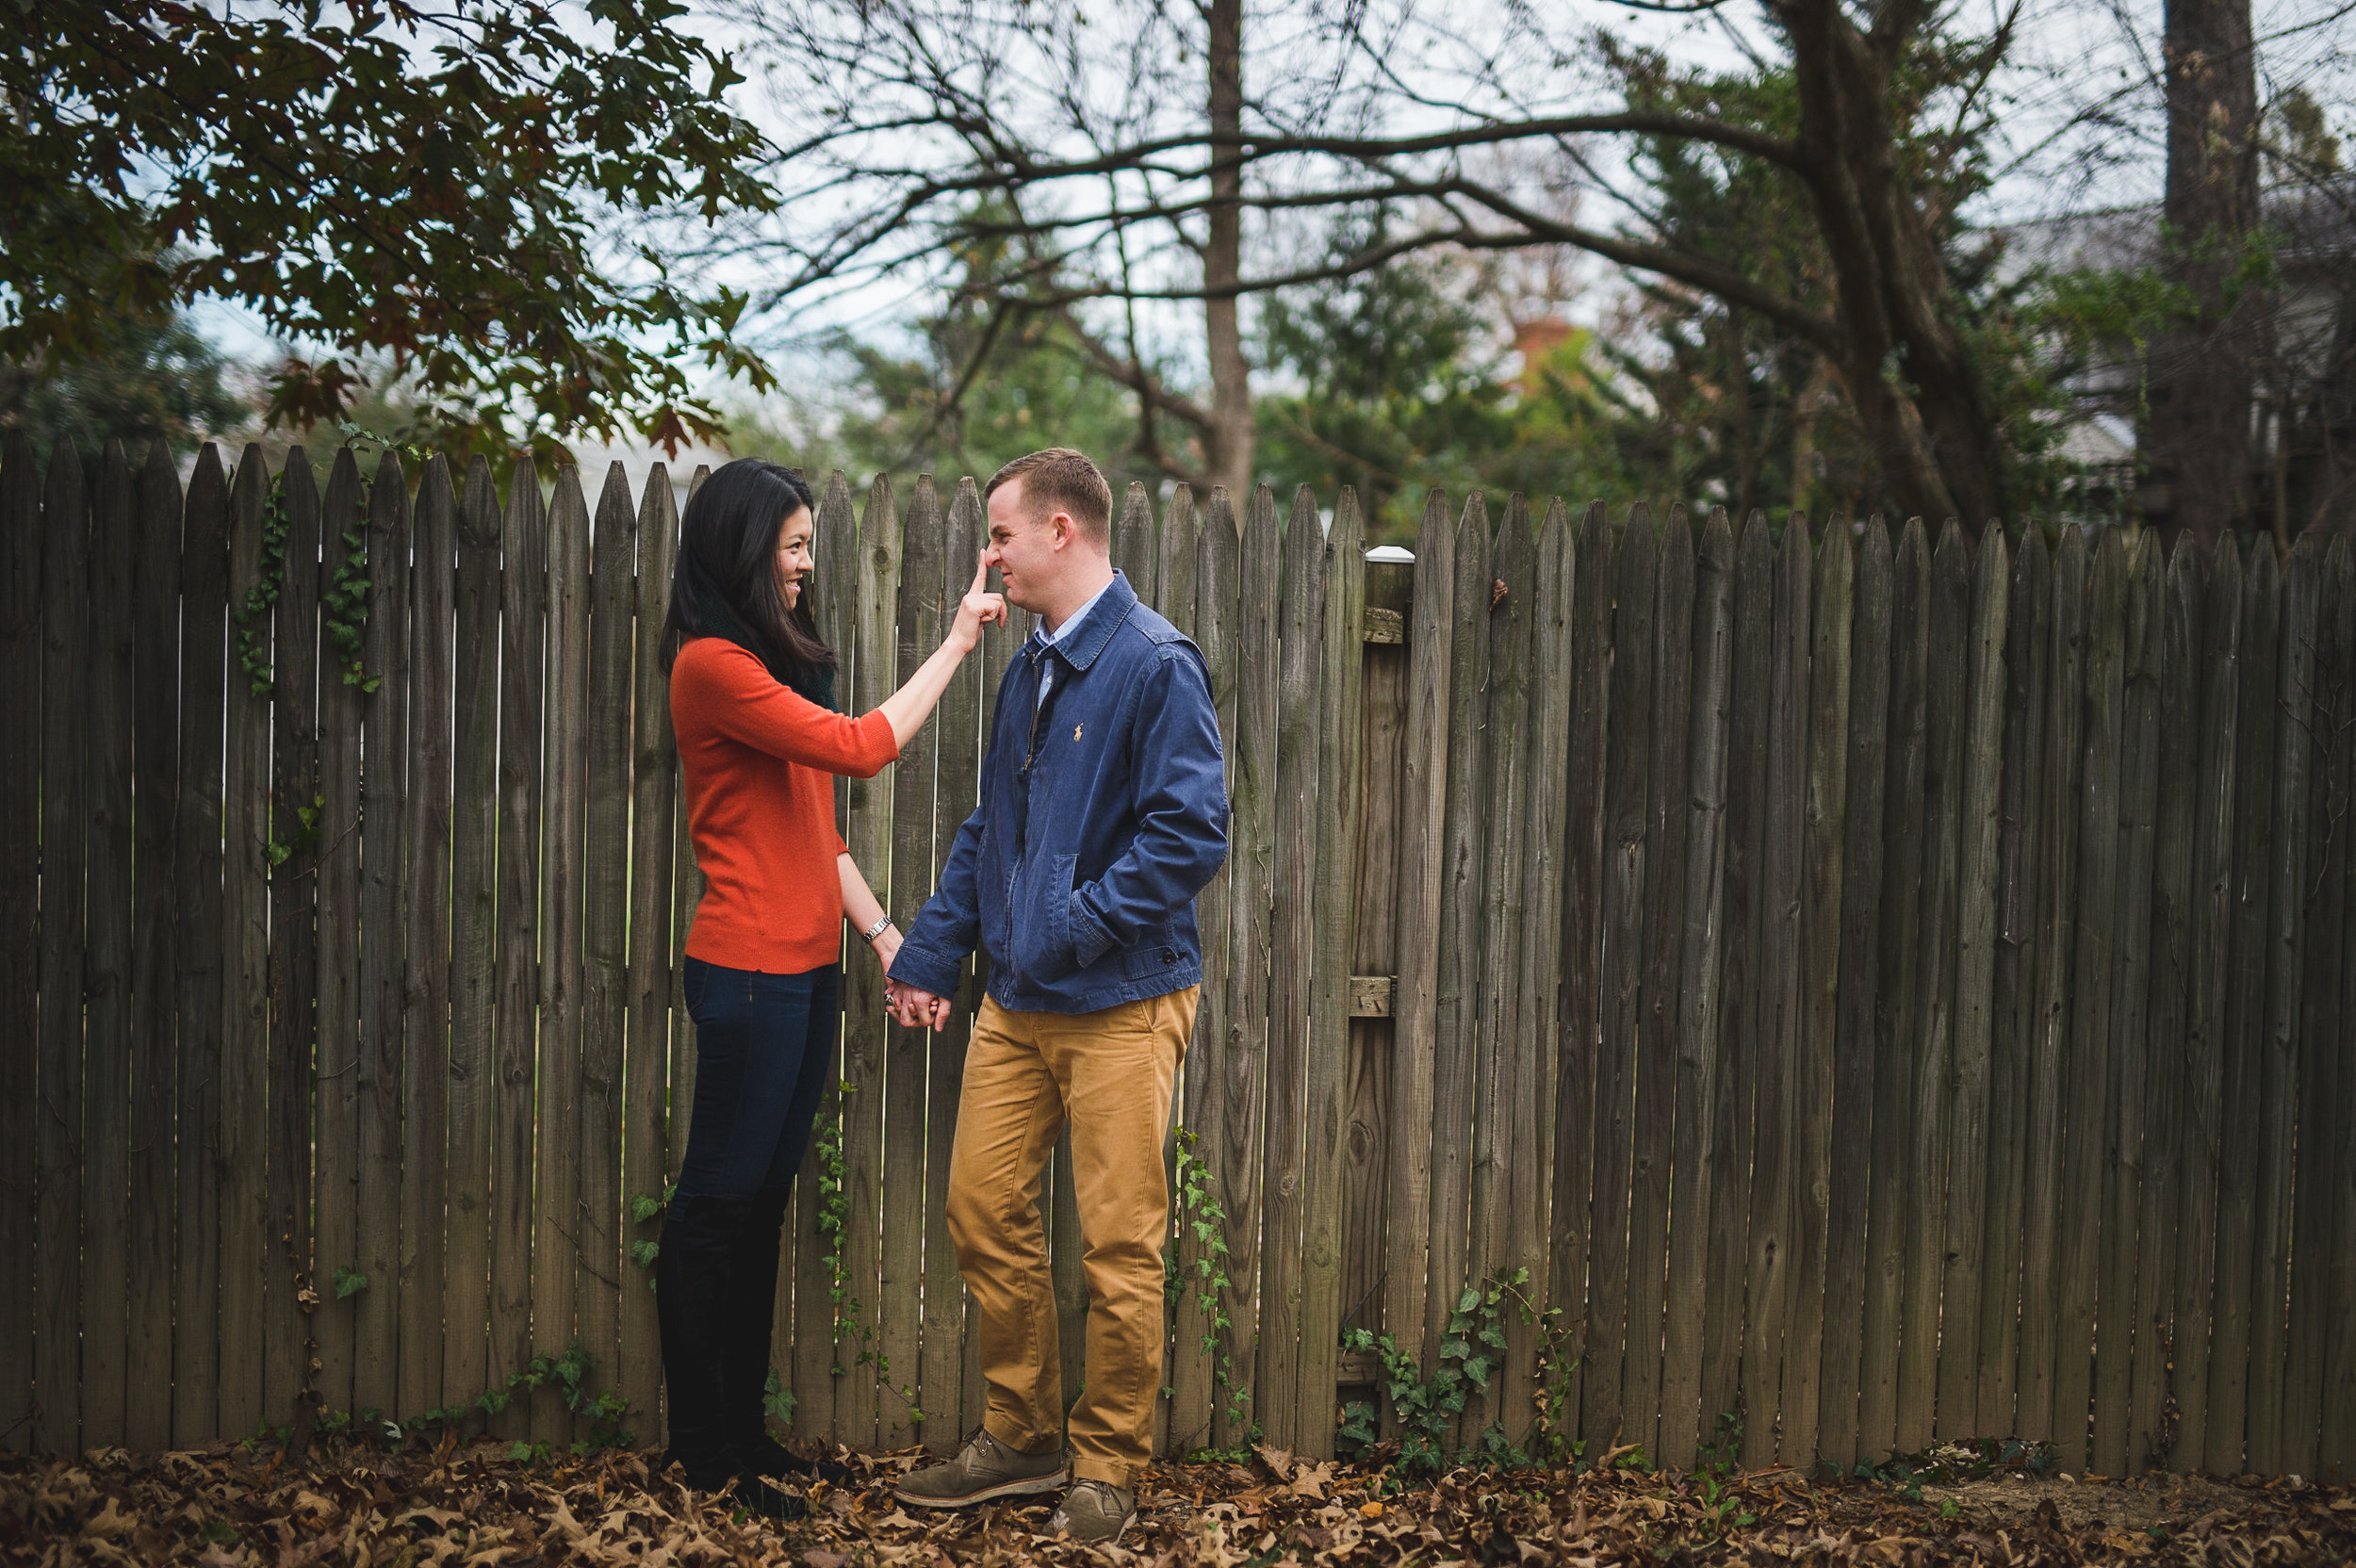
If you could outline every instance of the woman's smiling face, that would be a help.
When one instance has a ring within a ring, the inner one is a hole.
[[[781,595],[788,611],[797,607],[804,582],[815,568],[812,548],[814,528],[812,514],[809,508],[801,507],[787,517],[778,534],[775,560]]]

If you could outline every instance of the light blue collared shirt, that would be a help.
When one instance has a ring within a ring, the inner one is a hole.
[[[1088,615],[1112,584],[1108,583],[1076,611],[1064,620],[1054,633],[1047,632],[1043,620],[1034,633],[1041,654],[1073,631]],[[1043,705],[1056,671],[1054,662],[1042,657],[1037,704]]]

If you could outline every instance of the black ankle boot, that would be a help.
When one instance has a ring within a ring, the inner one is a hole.
[[[656,1262],[658,1312],[668,1406],[670,1443],[663,1463],[679,1465],[690,1487],[699,1492],[728,1492],[735,1503],[772,1519],[800,1518],[807,1512],[801,1497],[780,1492],[744,1471],[730,1439],[727,1400],[729,1337],[742,1277],[735,1266],[734,1248],[751,1201],[675,1195],[667,1209]]]
[[[764,1400],[770,1370],[783,1218],[790,1200],[790,1186],[762,1187],[749,1203],[730,1251],[734,1283],[723,1327],[725,1351],[721,1374],[723,1419],[739,1467],[751,1474],[771,1478],[824,1478],[839,1484],[857,1479],[848,1466],[802,1459],[774,1440],[766,1428]]]

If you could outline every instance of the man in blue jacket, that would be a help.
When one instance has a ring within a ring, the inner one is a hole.
[[[1168,1193],[1162,1159],[1175,1074],[1191,1035],[1202,971],[1192,901],[1226,858],[1223,758],[1205,666],[1198,648],[1138,597],[1110,562],[1111,493],[1099,469],[1080,452],[1055,448],[1010,462],[989,483],[990,552],[1010,602],[1042,618],[1009,665],[998,695],[978,808],[959,829],[936,891],[910,927],[890,971],[889,1005],[904,1025],[944,1024],[960,965],[978,944],[989,959],[989,982],[966,1057],[945,1217],[976,1313],[988,1403],[980,1432],[953,1462],[908,1476],[895,1490],[909,1504],[949,1508],[1062,1489],[1067,1475],[1057,1328],[1043,1233],[1033,1201],[1049,1151],[1068,1122],[1089,1295],[1084,1393],[1069,1413],[1072,1490],[1050,1525],[1084,1542],[1113,1544],[1134,1514],[1136,1482],[1150,1459],[1153,1404],[1161,1382]]]

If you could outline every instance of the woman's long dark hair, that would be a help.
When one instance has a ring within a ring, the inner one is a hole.
[[[721,637],[744,648],[761,662],[775,678],[819,706],[831,708],[837,657],[817,633],[810,580],[804,580],[798,604],[789,610],[777,583],[775,556],[783,525],[797,511],[815,508],[810,488],[799,476],[782,466],[756,459],[739,459],[713,471],[687,503],[662,645],[662,664],[667,673],[682,643],[697,636]]]

